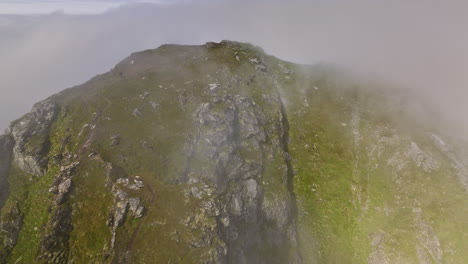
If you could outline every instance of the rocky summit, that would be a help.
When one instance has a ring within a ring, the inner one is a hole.
[[[468,162],[465,142],[455,138],[433,115],[430,119],[419,118],[404,92],[380,88],[369,82],[360,82],[327,65],[305,66],[280,60],[249,44],[225,41],[199,46],[164,45],[156,49],[135,53],[118,64],[109,72],[98,76],[82,85],[68,89],[36,104],[30,113],[12,123],[0,140],[0,263],[165,263],[233,263],[237,264],[310,263],[464,263],[468,257]]]

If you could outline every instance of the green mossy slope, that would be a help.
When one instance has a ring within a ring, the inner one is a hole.
[[[19,149],[12,155],[7,144],[0,156],[0,182],[4,204],[1,210],[0,263],[347,263],[464,263],[468,256],[464,249],[468,248],[468,202],[465,185],[468,169],[467,159],[462,156],[463,144],[448,137],[441,122],[425,122],[413,112],[405,92],[376,88],[373,84],[356,81],[324,65],[304,66],[282,61],[249,44],[225,41],[201,46],[164,45],[156,49],[135,53],[118,64],[109,72],[98,76],[84,84],[61,92],[45,101],[57,105],[50,128],[35,120],[20,119],[11,125],[25,123],[31,131],[49,132],[36,137],[33,132],[26,140],[24,153]],[[17,165],[19,157],[22,165],[35,165],[29,158],[32,154],[37,161],[49,161],[44,176],[31,176]],[[42,153],[34,153],[35,146],[45,146]],[[26,139],[16,137],[17,145]],[[36,113],[42,113],[39,104]]]

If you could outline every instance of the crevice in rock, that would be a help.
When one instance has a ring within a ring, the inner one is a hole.
[[[130,216],[136,219],[143,217],[147,209],[143,206],[143,202],[138,193],[141,189],[147,187],[152,194],[150,187],[145,185],[139,176],[129,177],[123,169],[119,167],[117,170],[113,170],[114,164],[108,163],[107,167],[108,174],[117,173],[116,175],[108,176],[110,190],[114,198],[114,203],[109,213],[106,225],[110,228],[111,234],[111,238],[108,245],[104,253],[104,260],[110,259],[112,263],[131,263],[131,249],[133,246],[133,241],[138,235],[142,222],[139,222],[137,228],[134,230],[130,240],[125,244],[118,245],[117,234],[118,230],[126,221]]]
[[[291,213],[290,220],[292,223],[295,230],[296,237],[295,239],[296,245],[296,249],[298,253],[298,261],[302,264],[302,255],[300,250],[299,241],[297,237],[298,232],[297,227],[298,212],[297,199],[294,190],[294,171],[292,163],[292,158],[289,153],[289,140],[290,142],[289,133],[290,128],[287,111],[282,98],[278,90],[278,96],[281,109],[281,127],[280,131],[281,145],[284,155],[284,161],[287,167],[287,186],[288,192],[290,196],[290,201]]]
[[[72,206],[67,202],[73,187],[73,181],[72,181],[76,168],[80,164],[76,160],[78,156],[75,154],[65,153],[63,163],[67,165],[61,166],[60,171],[57,175],[49,191],[49,192],[54,194],[52,203],[50,206],[51,216],[47,224],[46,233],[41,242],[38,254],[37,261],[40,263],[46,263],[63,264],[68,263],[69,247],[68,240],[73,227],[72,224]]]

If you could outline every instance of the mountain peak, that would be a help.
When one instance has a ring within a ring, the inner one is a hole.
[[[133,53],[108,72],[35,105],[30,113],[12,123],[6,134],[0,137],[0,186],[1,230],[0,263],[350,263],[414,263],[427,261],[458,263],[466,258],[466,241],[460,238],[460,230],[466,230],[466,196],[468,164],[459,147],[432,125],[414,121],[403,101],[393,99],[394,93],[360,85],[341,76],[327,67],[298,65],[277,59],[254,45],[230,41],[197,46],[163,45],[156,49]]]

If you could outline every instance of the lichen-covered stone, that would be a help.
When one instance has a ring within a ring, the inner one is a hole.
[[[52,123],[55,119],[59,109],[57,105],[54,101],[49,99],[36,104],[29,113],[12,123],[7,132],[15,141],[15,145],[13,149],[14,157],[14,161],[17,166],[25,172],[31,174],[38,176],[44,175],[47,169],[49,159],[47,155],[49,148],[49,136],[48,134]]]

